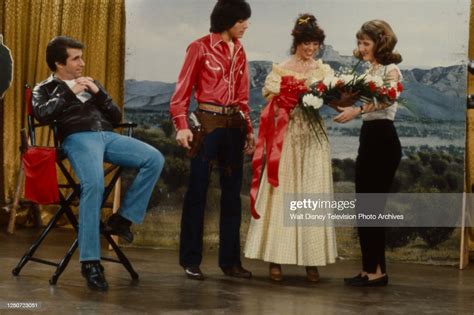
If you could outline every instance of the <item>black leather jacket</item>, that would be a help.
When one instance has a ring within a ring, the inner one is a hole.
[[[58,127],[58,135],[60,140],[65,139],[70,134],[83,131],[109,131],[113,130],[113,125],[121,123],[122,114],[118,106],[112,100],[103,87],[96,81],[93,82],[99,87],[99,92],[92,96],[89,100],[84,103],[76,97],[74,93],[65,82],[51,75],[49,78],[36,85],[33,91],[32,100],[32,104],[35,117],[40,123],[51,123],[56,120]]]

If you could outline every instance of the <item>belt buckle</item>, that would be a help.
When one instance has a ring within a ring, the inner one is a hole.
[[[233,107],[226,107],[225,110],[226,113],[224,114],[231,116],[229,115],[233,115],[235,112],[235,107],[231,106]]]

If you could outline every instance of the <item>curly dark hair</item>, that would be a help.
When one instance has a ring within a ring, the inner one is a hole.
[[[217,33],[221,33],[233,27],[238,21],[242,20],[246,20],[250,18],[251,14],[251,9],[249,4],[244,0],[218,0],[211,14],[210,19],[211,21],[210,32]]]
[[[318,26],[317,20],[314,15],[306,13],[307,14],[300,14],[295,23],[294,27],[292,31],[293,40],[290,52],[291,54],[295,54],[297,46],[302,43],[309,42],[317,42],[321,45],[324,43],[325,35],[324,31]]]
[[[402,60],[402,56],[397,52],[393,52],[398,40],[397,37],[389,24],[382,20],[372,20],[363,24],[360,30],[357,32],[356,37],[358,40],[369,39],[374,42],[374,57],[379,64],[386,65],[393,63],[398,65]],[[356,58],[362,60],[362,57],[358,49],[355,49],[353,53]]]

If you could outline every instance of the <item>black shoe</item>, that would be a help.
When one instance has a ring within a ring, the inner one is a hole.
[[[221,267],[222,270],[225,275],[240,278],[251,278],[252,274],[251,272],[245,269],[240,265],[236,265],[238,266],[226,267]]]
[[[369,280],[368,276],[361,277],[359,280],[355,280],[351,282],[345,283],[348,285],[358,287],[370,287],[387,286],[388,284],[388,275],[385,275],[381,277],[373,280]]]
[[[115,213],[110,216],[105,225],[105,232],[113,235],[117,235],[129,244],[133,241],[133,234],[130,230],[131,222],[125,218],[116,213]]]
[[[348,278],[344,278],[344,283],[346,283],[346,284],[351,282],[358,281],[362,278],[362,276],[360,272],[359,274],[353,277]]]
[[[204,276],[202,272],[199,267],[184,267],[185,275],[186,273],[187,278],[195,280],[204,280]]]
[[[103,266],[98,262],[83,262],[81,268],[81,273],[83,277],[87,280],[87,284],[90,289],[102,291],[106,291],[108,288],[108,284],[105,278]]]

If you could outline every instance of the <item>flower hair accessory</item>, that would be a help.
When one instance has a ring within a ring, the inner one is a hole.
[[[309,22],[308,21],[310,20],[310,17],[305,17],[307,18],[299,18],[298,21],[298,25],[304,24]]]

